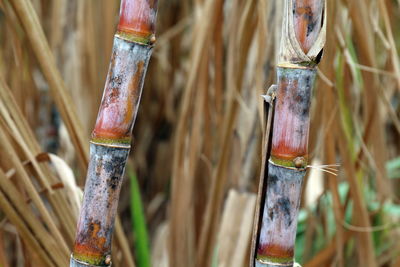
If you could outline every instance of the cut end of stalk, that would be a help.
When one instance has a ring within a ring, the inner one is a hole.
[[[122,0],[121,3],[120,20],[118,26],[118,35],[122,38],[139,43],[150,44],[154,43],[155,26],[156,20],[157,8],[157,4],[158,0]]]

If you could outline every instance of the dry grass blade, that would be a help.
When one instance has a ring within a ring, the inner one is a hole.
[[[46,222],[52,234],[53,234],[61,248],[64,253],[67,253],[68,247],[56,226],[54,221],[52,217],[46,208],[29,176],[21,162],[16,152],[11,145],[10,141],[3,129],[0,129],[0,135],[2,140],[8,140],[8,142],[1,142],[0,146],[4,151],[10,163],[14,165],[17,173],[25,187],[29,196]]]
[[[33,250],[37,252],[40,260],[39,264],[44,264],[42,265],[52,267],[57,266],[51,258],[46,253],[42,248],[42,247],[36,239],[34,235],[29,228],[21,219],[21,214],[15,211],[15,207],[11,203],[7,201],[7,197],[0,191],[0,204],[3,211],[7,215],[9,219],[17,228],[21,236],[24,240]]]
[[[18,219],[22,219],[18,224],[24,224],[24,226],[31,230],[31,235],[35,236],[40,243],[40,245],[44,247],[47,255],[45,255],[51,259],[55,266],[64,266],[68,259],[68,254],[61,250],[63,248],[58,245],[60,241],[53,237],[53,235],[48,232],[35,215],[34,216],[32,212],[28,212],[31,210],[25,202],[24,197],[20,194],[15,186],[5,177],[4,173],[0,172],[0,184],[1,190],[6,197],[12,205],[14,207],[14,211],[9,211],[19,214]],[[47,259],[44,256],[43,259]]]
[[[191,60],[194,67],[190,71],[183,98],[179,122],[177,126],[177,132],[174,153],[172,196],[171,205],[172,203],[170,218],[171,218],[170,231],[171,235],[169,265],[174,266],[181,264],[190,265],[195,257],[194,234],[193,224],[194,220],[193,214],[194,208],[192,199],[195,182],[194,177],[196,170],[202,144],[201,126],[204,118],[198,117],[205,113],[200,110],[205,108],[206,102],[201,103],[200,101],[206,101],[205,95],[207,92],[207,83],[201,83],[203,91],[194,86],[200,72],[207,77],[207,72],[209,60],[207,56],[212,34],[211,28],[217,19],[217,11],[221,9],[223,0],[213,1],[208,0],[198,4],[203,7],[202,13],[197,16],[195,20],[196,25],[196,34],[192,36],[194,45],[191,55]],[[190,126],[191,104],[194,99],[201,99],[197,104],[193,115],[197,118],[193,124],[192,136],[187,137],[185,130]],[[212,16],[206,22],[201,18],[208,15]],[[182,164],[189,166],[186,168],[181,168]],[[189,159],[186,158],[189,152]],[[186,142],[188,137],[190,141]]]
[[[10,1],[16,13],[21,21],[30,42],[44,74],[49,84],[53,98],[66,125],[71,139],[74,144],[82,171],[86,170],[88,162],[88,152],[80,121],[75,111],[73,102],[67,90],[60,74],[56,66],[54,58],[47,41],[34,8],[30,0],[17,0],[13,1]]]
[[[22,150],[31,164],[32,164],[37,175],[36,176],[40,184],[49,194],[49,200],[53,206],[57,207],[55,211],[61,219],[64,231],[68,232],[67,239],[71,243],[74,232],[76,213],[72,212],[68,204],[68,196],[64,196],[61,194],[54,193],[50,186],[59,182],[51,173],[50,169],[45,165],[38,166],[40,165],[35,156],[41,153],[41,151],[28,124],[24,118],[13,97],[10,90],[1,78],[0,80],[0,98],[3,105],[0,110],[4,120],[8,127],[6,127]],[[23,166],[19,164],[18,166]]]
[[[251,236],[250,234],[253,223],[252,214],[253,216],[256,197],[254,194],[242,194],[232,190],[229,191],[221,221],[220,228],[218,235],[219,252],[218,253],[218,267],[239,267],[244,266],[248,259],[248,246]]]

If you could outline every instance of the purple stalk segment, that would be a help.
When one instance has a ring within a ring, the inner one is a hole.
[[[70,267],[91,266],[111,266],[111,252],[112,236],[122,182],[126,163],[131,145],[132,132],[137,114],[147,68],[151,55],[154,42],[155,23],[157,12],[157,0],[121,0],[121,19],[115,36],[112,57],[103,96],[96,123],[92,136],[90,147],[90,160],[83,199],[83,203],[78,222],[74,247],[70,263]]]

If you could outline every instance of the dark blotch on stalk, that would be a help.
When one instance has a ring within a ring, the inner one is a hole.
[[[103,167],[104,165],[104,170],[112,175],[114,175],[117,173],[121,173],[121,167],[122,169],[125,167],[120,165],[123,164],[124,164],[126,160],[126,159],[119,157],[117,157],[112,160],[114,161],[105,161]]]
[[[120,177],[114,176],[113,177],[112,176],[108,182],[109,189],[110,187],[113,190],[115,190],[119,184],[119,181]]]
[[[115,87],[119,88],[122,84],[123,80],[121,79],[123,79],[122,75],[118,75],[118,74],[114,76],[112,74],[112,77],[110,81],[111,85],[111,87]]]
[[[311,32],[312,32],[316,25],[315,21],[314,23],[310,22],[308,25],[307,30],[307,38]]]
[[[282,213],[283,214],[285,218],[285,222],[286,226],[290,226],[292,223],[291,212],[290,214],[291,208],[292,208],[290,204],[290,200],[286,197],[280,197],[277,202],[279,209],[281,209]]]
[[[278,177],[275,175],[270,175],[268,178],[268,182],[269,186],[270,186],[274,189],[277,184],[278,180]]]
[[[309,115],[311,96],[311,92],[310,77],[302,78],[305,76],[298,75],[300,76],[289,77],[291,76],[286,77],[291,80],[289,80],[284,84],[288,86],[282,89],[288,94],[284,97],[290,102],[289,107],[290,111],[295,114],[299,114],[301,120],[309,120]]]
[[[272,222],[274,218],[274,210],[271,208],[270,207],[268,214],[269,217]]]

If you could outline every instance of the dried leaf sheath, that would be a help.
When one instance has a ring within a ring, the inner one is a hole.
[[[310,122],[310,116],[309,112],[314,81],[316,76],[316,68],[321,56],[325,39],[326,17],[325,7],[326,3],[322,0],[286,0],[282,31],[283,30],[279,63],[277,69],[277,87],[272,128],[272,139],[270,148],[264,152],[270,157],[263,156],[263,169],[260,180],[262,187],[259,193],[259,210],[256,214],[250,266],[262,267],[273,266],[294,266],[294,248],[297,226],[297,218],[300,202],[303,179],[306,173],[306,168],[308,160],[308,141]]]
[[[283,19],[282,36],[280,47],[279,64],[294,64],[312,66],[318,63],[326,40],[326,34],[327,12],[325,12],[326,0],[285,0],[285,7]],[[299,25],[303,25],[307,30],[300,28]],[[303,10],[308,10],[308,12],[304,12]],[[302,49],[306,47],[306,51]]]
[[[157,1],[149,0],[122,0],[121,5],[121,17],[117,33],[114,38],[113,52],[101,104],[90,144],[90,159],[81,213],[79,218],[74,246],[70,266],[111,266],[111,241],[119,197],[126,161],[129,154],[133,128],[139,104],[146,71],[151,55],[154,38],[154,24],[156,16]]]

